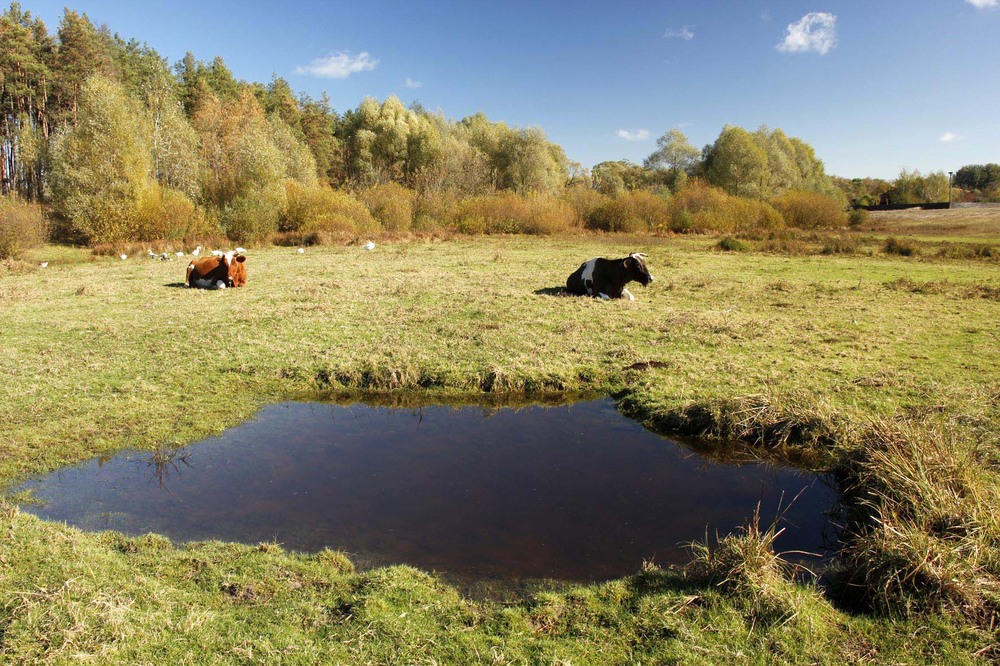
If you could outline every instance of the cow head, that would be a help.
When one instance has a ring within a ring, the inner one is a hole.
[[[654,280],[648,269],[644,260],[645,255],[640,253],[633,253],[623,261],[629,281],[635,281],[645,286]]]
[[[245,286],[247,280],[245,263],[246,261],[246,256],[242,254],[228,253],[223,257],[228,267],[228,287],[240,287]]]

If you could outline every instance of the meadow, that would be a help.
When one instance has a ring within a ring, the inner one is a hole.
[[[610,393],[624,412],[659,432],[706,436],[720,452],[732,448],[833,473],[840,486],[844,545],[828,586],[792,578],[770,546],[774,527],[747,506],[748,527],[711,548],[695,547],[688,568],[661,568],[649,562],[632,577],[588,586],[536,581],[518,595],[470,598],[429,574],[405,566],[358,572],[343,553],[296,554],[276,544],[172,543],[162,537],[87,533],[37,519],[17,508],[14,497],[0,503],[0,657],[15,663],[106,662],[468,663],[969,662],[999,659],[1000,547],[1000,266],[994,254],[957,249],[1000,245],[1000,223],[954,217],[925,221],[873,215],[860,229],[836,235],[850,239],[850,252],[823,252],[833,235],[795,239],[781,247],[750,239],[744,252],[721,251],[715,236],[584,235],[385,238],[369,253],[357,245],[250,248],[247,288],[208,292],[183,287],[185,262],[97,256],[84,249],[44,246],[0,268],[1,484],[130,447],[153,450],[183,445],[242,422],[269,402],[350,392],[447,400],[550,398],[579,390]],[[558,295],[567,275],[590,256],[646,252],[655,283],[635,288],[636,302],[604,302]],[[887,237],[907,237],[918,249],[911,257],[885,251]]]

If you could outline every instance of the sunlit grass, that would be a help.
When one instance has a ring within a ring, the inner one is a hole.
[[[761,528],[732,545],[731,570],[760,571],[757,602],[713,572],[650,569],[631,578],[593,586],[558,586],[506,605],[469,601],[431,576],[405,567],[357,574],[339,553],[302,557],[269,544],[261,548],[212,543],[176,548],[163,538],[83,534],[0,505],[0,654],[13,660],[185,661],[222,653],[256,661],[578,663],[761,660],[839,663],[868,660],[968,661],[993,656],[997,536],[996,478],[1000,363],[1000,263],[978,259],[715,251],[716,237],[583,237],[381,241],[372,253],[356,247],[251,248],[248,287],[212,292],[183,288],[185,261],[123,260],[54,247],[35,249],[16,271],[0,271],[0,344],[1,481],[8,481],[128,447],[147,449],[169,467],[170,451],[247,419],[264,403],[294,396],[345,391],[416,392],[453,399],[478,393],[555,395],[573,391],[612,392],[626,412],[659,429],[741,440],[780,459],[840,470],[855,489],[844,498],[857,524],[847,573],[890,615],[855,615],[834,607],[819,589],[789,583]],[[631,303],[556,296],[567,275],[589,256],[621,256],[644,251],[656,280]]]

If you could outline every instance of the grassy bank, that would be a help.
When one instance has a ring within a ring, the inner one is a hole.
[[[799,256],[716,252],[712,238],[661,239],[597,236],[549,239],[492,238],[382,243],[370,254],[356,247],[272,248],[251,251],[248,288],[211,292],[183,289],[184,261],[92,259],[82,251],[35,249],[32,260],[51,260],[46,269],[25,266],[0,273],[0,340],[1,482],[128,447],[154,448],[192,441],[250,418],[264,402],[320,391],[417,391],[444,397],[477,393],[608,391],[619,397],[622,409],[658,429],[739,438],[770,453],[837,471],[844,485],[850,541],[842,578],[864,603],[790,582],[773,559],[748,556],[767,534],[752,534],[711,555],[686,572],[649,570],[605,585],[552,588],[506,604],[468,600],[430,576],[404,567],[356,574],[342,555],[295,556],[271,545],[260,548],[211,543],[175,548],[162,539],[90,535],[38,520],[4,504],[0,519],[0,655],[16,660],[95,658],[104,661],[286,660],[356,663],[764,661],[969,660],[994,657],[997,598],[997,501],[1000,265],[991,261],[876,255]],[[622,256],[629,251],[646,251],[656,281],[631,304],[556,296],[567,275],[589,256]]]

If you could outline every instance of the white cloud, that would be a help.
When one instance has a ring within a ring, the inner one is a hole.
[[[640,129],[633,131],[622,129],[618,129],[616,132],[616,136],[627,141],[640,141],[648,139],[650,135],[649,129]]]
[[[419,88],[423,85],[422,82],[413,80],[407,76],[404,83],[404,87],[410,89],[415,89]]]
[[[995,8],[1000,6],[1000,0],[965,0],[970,4],[980,9]]]
[[[786,38],[775,47],[780,51],[792,53],[814,51],[822,55],[826,53],[836,46],[836,18],[833,14],[821,12],[813,12],[806,15],[797,22],[788,25]]]
[[[686,25],[678,29],[676,28],[668,28],[665,32],[664,37],[669,38],[678,38],[686,40],[690,40],[694,38],[693,26]]]
[[[958,134],[951,131],[946,131],[939,139],[940,142],[945,143],[950,143],[964,138],[964,135]]]
[[[364,51],[353,57],[347,51],[315,59],[306,66],[298,66],[295,70],[295,74],[304,74],[321,78],[328,78],[339,79],[346,78],[355,73],[374,70],[378,64],[378,60],[372,58],[368,52]]]

